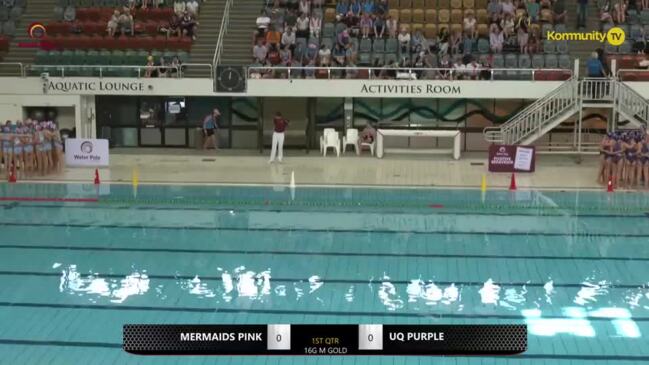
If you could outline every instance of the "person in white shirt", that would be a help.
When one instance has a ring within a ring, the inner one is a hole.
[[[328,45],[324,44],[321,47],[320,51],[318,52],[319,64],[324,67],[329,66],[330,62],[331,54],[331,50],[326,46]]]
[[[390,16],[388,16],[388,18],[386,22],[386,26],[388,30],[389,37],[392,38],[396,38],[398,30],[398,21]]]
[[[406,28],[402,28],[397,38],[401,48],[401,52],[404,53],[409,53],[409,49],[411,37],[409,32],[408,32]]]
[[[297,33],[298,37],[307,37],[309,34],[309,29],[310,21],[306,13],[302,12],[298,18],[297,18],[296,23]]]
[[[320,17],[316,16],[312,16],[310,19],[309,24],[310,36],[312,37],[319,38],[320,36],[322,20]]]
[[[186,6],[185,7],[187,12],[189,12],[195,19],[198,15],[199,3],[195,0],[191,0],[186,2]]]
[[[262,10],[259,17],[256,19],[256,23],[259,35],[263,36],[267,30],[271,22],[271,20],[268,16],[264,10]]]
[[[173,8],[174,8],[174,12],[180,16],[182,16],[186,8],[186,6],[185,2],[179,1],[177,2],[175,2]]]
[[[309,13],[310,15],[310,7],[311,5],[309,0],[300,0],[299,5],[298,7],[300,12],[308,15]]]
[[[473,14],[470,11],[464,19],[463,24],[464,22],[464,33],[473,39],[477,38],[477,31],[476,27],[477,23],[476,19]]]
[[[292,28],[288,27],[286,31],[282,34],[281,43],[283,45],[291,50],[291,53],[294,49],[296,40],[296,34],[294,33]]]

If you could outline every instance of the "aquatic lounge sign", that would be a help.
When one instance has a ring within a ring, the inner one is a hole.
[[[362,84],[360,93],[374,95],[378,94],[389,95],[428,95],[432,96],[437,95],[459,95],[462,93],[460,85],[427,84],[420,84],[404,83],[402,84]]]
[[[146,89],[144,83],[139,81],[112,81],[102,80],[80,81],[57,81],[49,80],[47,83],[47,91],[53,91],[65,93],[71,93],[76,94],[89,92],[90,93],[100,93],[104,92],[111,93],[117,92],[122,93],[143,92]]]

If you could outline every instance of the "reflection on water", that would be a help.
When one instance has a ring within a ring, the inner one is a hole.
[[[527,285],[518,288],[502,286],[489,277],[479,288],[458,286],[453,283],[443,287],[430,280],[412,279],[404,284],[395,284],[389,276],[384,274],[380,282],[374,282],[371,277],[368,281],[369,292],[387,311],[408,310],[420,311],[422,304],[436,311],[433,306],[459,304],[449,309],[460,313],[466,303],[478,303],[494,308],[519,311],[527,324],[531,335],[552,336],[563,334],[585,337],[593,337],[597,334],[591,322],[595,318],[610,324],[619,337],[637,338],[642,336],[640,329],[633,320],[631,310],[639,308],[648,309],[649,291],[646,286],[626,291],[620,300],[630,308],[613,307],[597,308],[592,306],[603,296],[608,295],[612,284],[605,280],[594,282],[593,278],[586,278],[572,300],[574,305],[560,308],[561,318],[557,318],[556,309],[543,309],[544,303],[552,305],[557,292],[551,279],[530,294]],[[345,288],[336,300],[337,289],[325,285],[327,280],[318,275],[311,275],[307,280],[292,282],[293,292],[287,291],[287,285],[281,284],[273,285],[270,269],[259,272],[248,269],[244,266],[238,266],[231,272],[222,268],[216,268],[220,275],[220,281],[207,281],[196,275],[190,279],[177,280],[176,284],[182,291],[198,298],[211,300],[217,305],[222,297],[225,303],[241,300],[263,302],[272,297],[292,297],[295,302],[307,297],[324,305],[336,304],[340,299],[352,304],[358,295],[356,285],[351,285]],[[130,297],[147,294],[151,283],[146,270],[137,270],[123,278],[102,278],[99,273],[79,274],[77,265],[71,264],[53,263],[52,269],[64,267],[60,274],[59,292],[81,297],[86,296],[94,304],[100,296],[107,298],[112,302],[122,304]],[[155,288],[156,297],[161,300],[167,299],[164,284],[158,284]],[[565,293],[560,297],[569,304],[572,294]],[[333,290],[332,295],[319,294],[327,287],[328,294]],[[528,293],[536,300],[527,302]],[[462,295],[469,298],[462,304]],[[407,300],[402,299],[403,294],[407,295]],[[481,310],[473,304],[474,310]],[[544,317],[543,310],[549,311]]]
[[[148,292],[150,280],[144,269],[141,273],[136,271],[122,279],[105,279],[96,274],[81,275],[77,270],[77,265],[70,265],[62,271],[59,284],[59,291],[81,296],[86,295],[97,295],[111,298],[110,302],[117,303],[123,303],[128,297],[136,295],[142,295]],[[96,301],[92,297],[91,302]]]

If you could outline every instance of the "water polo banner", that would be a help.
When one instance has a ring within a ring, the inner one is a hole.
[[[491,145],[489,148],[489,161],[488,168],[489,172],[506,172],[510,173],[517,172],[535,172],[535,146],[501,145]]]
[[[109,166],[109,144],[107,139],[75,139],[69,138],[65,140],[65,158],[67,166],[78,167],[104,167]]]
[[[123,329],[123,349],[129,353],[141,355],[344,355],[515,355],[527,350],[527,325],[521,325],[307,325],[303,324],[293,325],[278,325],[125,325]]]

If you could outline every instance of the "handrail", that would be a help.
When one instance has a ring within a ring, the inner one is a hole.
[[[331,79],[332,74],[332,70],[354,71],[357,75],[360,70],[368,71],[368,79],[372,79],[376,78],[373,71],[390,72],[403,73],[403,75],[397,75],[396,79],[412,80],[417,78],[412,76],[419,72],[428,72],[432,71],[440,74],[444,74],[448,73],[450,78],[452,79],[459,75],[473,77],[479,79],[481,73],[486,71],[490,72],[490,77],[486,80],[494,80],[494,74],[501,73],[506,75],[509,73],[518,73],[529,72],[533,81],[542,81],[540,80],[534,80],[537,72],[561,72],[572,78],[573,70],[569,69],[543,69],[521,68],[483,68],[469,69],[439,68],[395,67],[383,67],[357,66],[351,67],[321,67],[263,66],[248,66],[247,78],[265,78],[263,77],[251,77],[255,70],[260,75],[269,71],[273,72],[287,70],[289,79],[292,71],[310,71],[314,73],[320,70],[327,70],[327,79]],[[276,79],[273,76],[269,79]],[[562,80],[552,80],[556,82]]]
[[[224,7],[221,24],[219,29],[219,33],[212,62],[214,68],[220,64],[223,45],[225,34],[229,26],[229,14],[234,0],[226,0]]]
[[[23,63],[19,62],[0,62],[0,67],[5,66],[18,66],[18,67],[20,71],[20,75],[21,77],[25,77],[25,66]]]
[[[169,78],[184,78],[183,74],[188,67],[205,67],[210,69],[210,76],[212,79],[214,71],[212,65],[201,63],[189,63],[176,66],[167,65],[165,66],[128,65],[36,65],[30,64],[25,66],[26,69],[49,68],[61,72],[61,77],[85,77],[83,76],[65,76],[65,70],[73,69],[77,68],[97,70],[99,71],[99,77],[104,77],[105,69],[132,69],[137,70],[138,78],[143,77],[147,69],[155,70],[162,69],[176,69],[176,75]]]
[[[483,133],[487,142],[493,142],[509,144],[514,144],[534,133],[542,129],[547,122],[552,121],[554,117],[562,113],[567,109],[576,104],[576,89],[577,83],[575,79],[571,78],[547,95],[529,105],[504,124],[497,127],[487,127],[483,129]]]
[[[622,111],[630,117],[637,119],[642,124],[646,127],[649,120],[649,102],[632,88],[620,82],[615,82],[616,85],[614,98],[618,108],[623,110]]]

